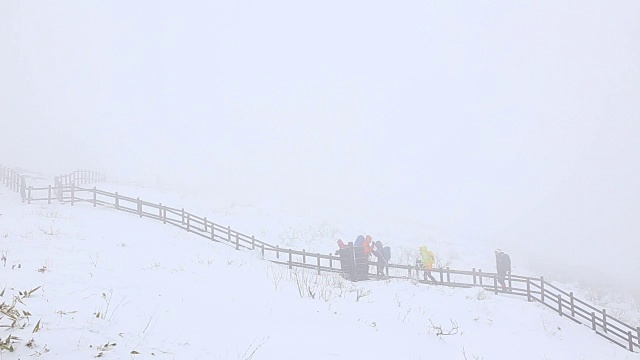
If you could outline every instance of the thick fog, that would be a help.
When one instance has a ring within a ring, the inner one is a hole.
[[[325,1],[314,4],[298,1],[99,1],[22,2],[9,0],[0,2],[0,163],[53,173],[89,168],[104,171],[111,177],[152,181],[184,190],[217,203],[275,203],[301,213],[344,218],[355,216],[397,224],[418,223],[467,241],[485,241],[513,253],[513,262],[527,262],[541,272],[552,272],[601,284],[637,280],[640,247],[640,1],[412,1]]]

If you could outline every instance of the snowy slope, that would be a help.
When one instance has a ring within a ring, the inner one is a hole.
[[[237,251],[154,221],[90,205],[21,205],[18,195],[0,187],[0,266],[3,309],[19,309],[20,318],[1,335],[4,342],[10,334],[20,338],[12,342],[14,351],[2,350],[2,359],[83,359],[95,357],[122,359],[428,359],[640,359],[640,355],[628,352],[595,335],[589,328],[572,323],[540,305],[507,296],[499,296],[476,289],[455,289],[396,281],[347,282],[337,276],[320,276],[274,265],[260,259],[257,253]],[[325,224],[328,230],[311,241],[287,235],[288,226],[304,223],[301,219],[273,213],[213,209],[169,194],[148,189],[120,188],[121,193],[192,209],[195,213],[214,213],[215,221],[252,232],[267,241],[274,239],[301,247],[313,245],[320,251],[333,251],[333,241],[326,244],[323,239],[363,230]],[[469,257],[474,251],[450,248],[463,269],[465,262],[490,266],[490,259]],[[299,292],[296,282],[319,281],[314,300]],[[5,315],[0,324],[8,327],[13,322]],[[309,237],[319,231],[312,226]]]

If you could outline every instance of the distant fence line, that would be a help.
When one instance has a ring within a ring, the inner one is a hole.
[[[325,272],[342,273],[340,257],[330,253],[324,254],[281,248],[234,230],[229,227],[214,223],[206,218],[189,213],[182,208],[175,208],[130,197],[93,188],[79,187],[73,181],[69,184],[36,188],[30,186],[26,188],[26,203],[46,201],[49,205],[55,200],[72,205],[84,203],[94,206],[105,206],[172,225],[207,239],[231,246],[238,250],[243,249],[258,250],[264,259],[277,264],[315,270],[319,274]],[[432,269],[442,285],[464,288],[479,287],[496,294],[502,293],[524,297],[529,301],[539,302],[559,314],[576,322],[590,327],[595,333],[616,344],[632,352],[640,351],[640,327],[634,327],[608,314],[606,309],[598,309],[584,301],[544,280],[544,277],[537,278],[508,274],[507,279],[509,286],[505,291],[499,286],[497,274],[474,268],[470,271],[456,270],[448,268]],[[385,276],[369,273],[368,277],[399,279],[418,280],[422,269],[412,265],[386,264],[384,268]],[[104,179],[104,176],[82,175],[91,173],[82,172],[75,176],[75,180]],[[9,184],[15,185],[15,175],[9,174]],[[369,268],[377,266],[376,262],[368,262]],[[3,171],[3,180],[7,177]]]
[[[54,177],[54,185],[56,189],[63,186],[68,186],[72,184],[87,184],[106,180],[106,176],[99,172],[85,169],[81,169],[70,173]],[[0,181],[4,184],[11,190],[20,193],[23,202],[26,202],[31,197],[27,194],[28,188],[26,184],[26,175],[22,175],[8,167],[0,164]]]
[[[77,185],[86,184],[102,181],[106,181],[106,176],[100,172],[89,170],[84,169],[80,169],[75,171],[68,174],[61,175],[54,178],[54,186],[67,186],[73,184]]]
[[[26,183],[25,176],[7,167],[0,165],[0,181],[12,191],[20,193],[23,203],[26,199]]]

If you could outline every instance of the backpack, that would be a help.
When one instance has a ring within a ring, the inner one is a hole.
[[[504,266],[507,271],[511,271],[511,262],[510,258],[508,254],[504,254],[503,257]]]
[[[384,248],[383,246],[382,252],[381,250],[383,258],[385,259],[387,263],[390,261],[391,255],[390,247],[389,246],[385,246]]]

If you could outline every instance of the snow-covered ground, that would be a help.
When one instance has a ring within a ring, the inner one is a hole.
[[[351,283],[335,275],[320,276],[300,270],[292,271],[260,259],[260,255],[214,243],[159,222],[106,208],[63,204],[22,204],[18,195],[0,187],[0,289],[3,314],[0,324],[6,328],[1,337],[7,348],[0,352],[1,359],[85,359],[95,357],[118,359],[546,359],[640,359],[640,354],[629,352],[597,336],[588,327],[573,323],[539,304],[475,289],[456,289],[412,283],[408,281],[374,281]],[[250,206],[219,208],[155,189],[99,183],[98,188],[182,208],[272,243],[330,253],[338,237],[349,238],[366,231],[394,246],[396,261],[422,241],[410,228],[406,232],[363,229],[357,221],[315,223],[301,217],[285,215],[279,209]],[[492,249],[456,246],[453,242],[432,240],[431,246],[457,269],[481,268],[492,269]],[[317,282],[315,295],[299,290],[298,284],[310,281]],[[638,318],[637,311],[629,302],[622,315]],[[527,269],[515,268],[514,272],[528,275]]]

